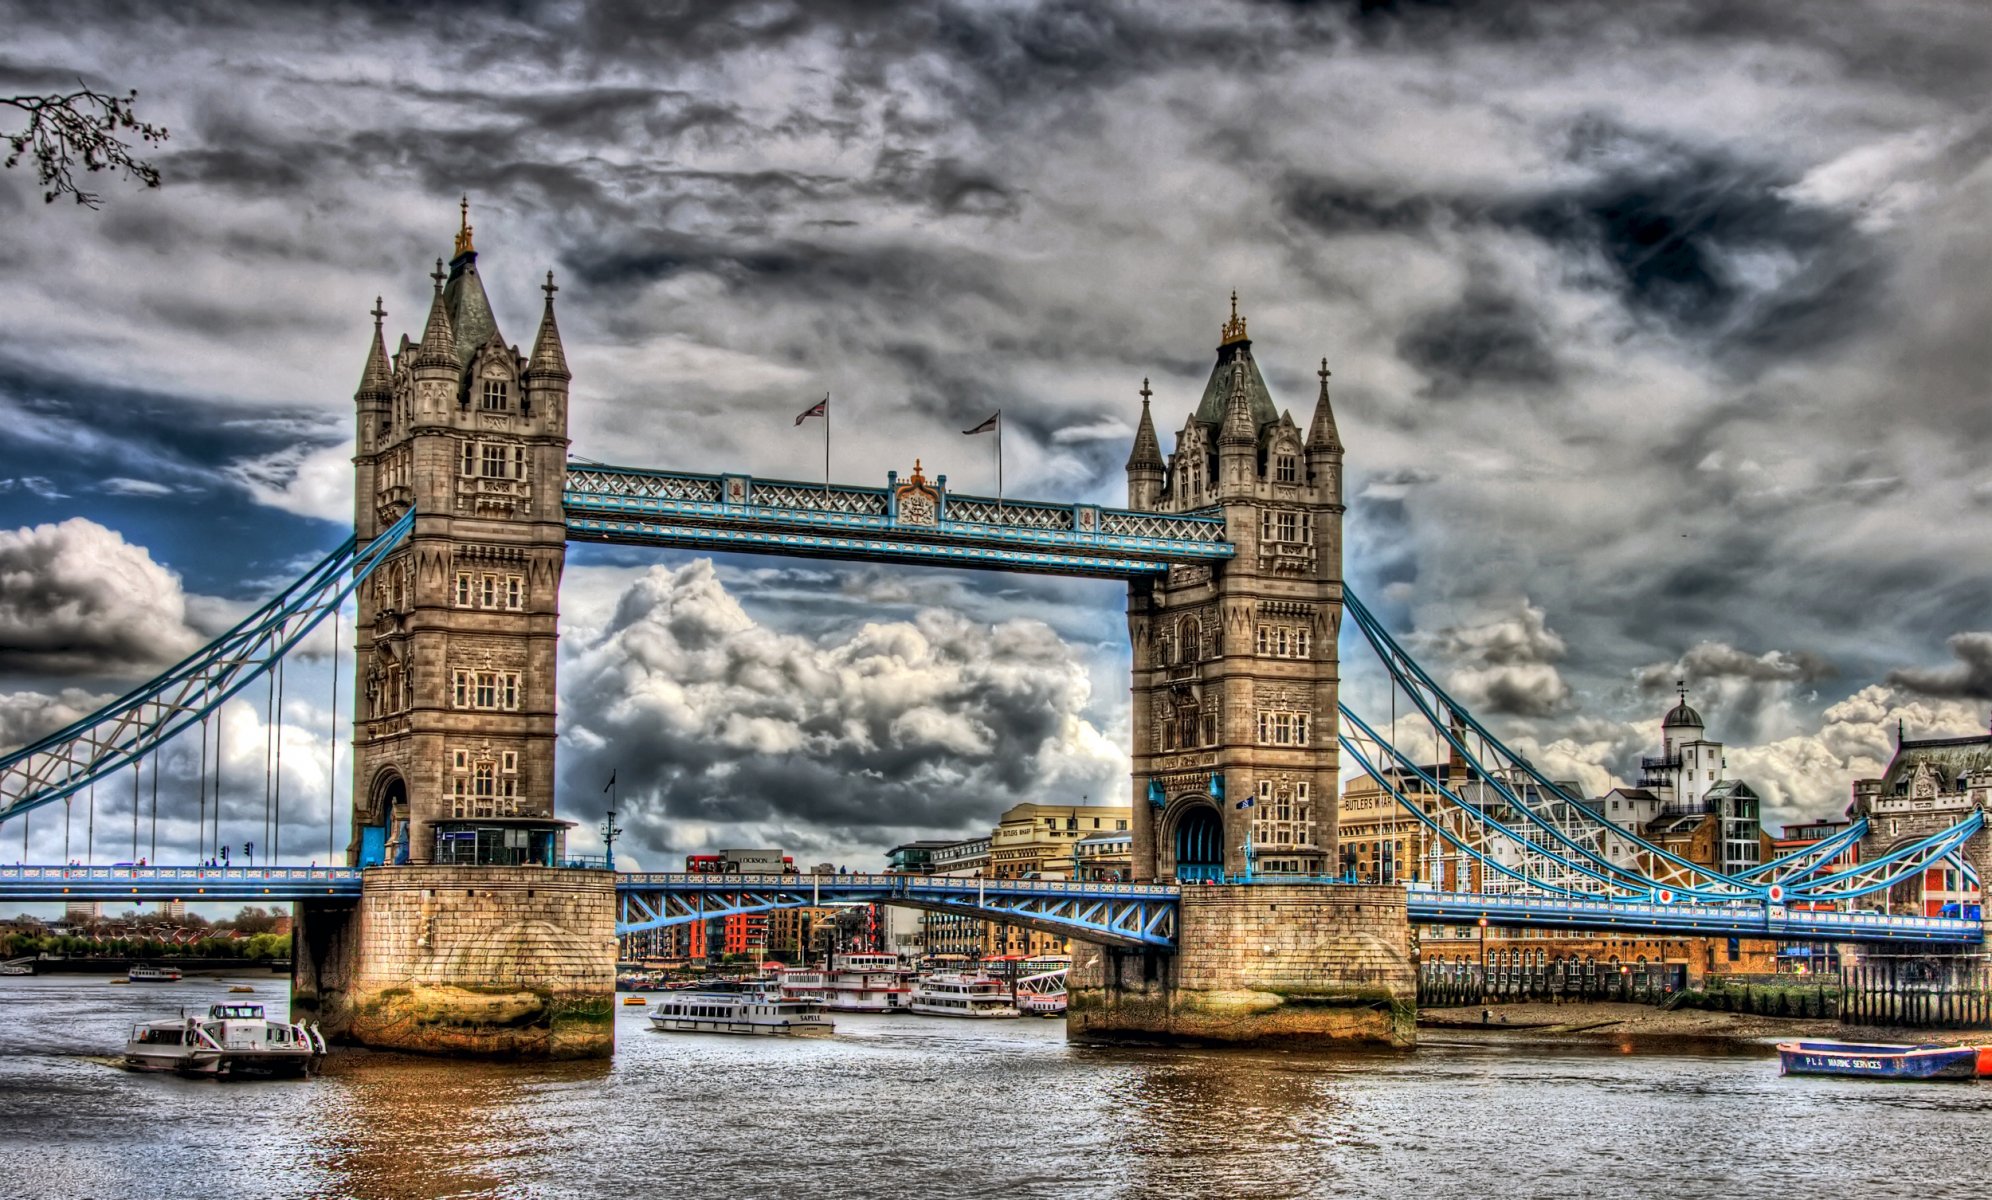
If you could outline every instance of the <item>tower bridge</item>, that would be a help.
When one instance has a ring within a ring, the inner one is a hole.
[[[615,933],[777,907],[889,902],[1056,930],[1085,944],[1069,978],[1075,1034],[1153,1038],[1355,1037],[1409,1041],[1413,923],[1734,935],[1937,945],[1981,944],[1978,920],[1843,911],[1942,867],[1985,878],[1992,764],[1936,755],[1897,791],[1863,798],[1861,823],[1824,843],[1745,870],[1694,863],[1611,822],[1506,746],[1415,662],[1342,580],[1343,454],[1324,362],[1305,425],[1274,403],[1234,296],[1205,386],[1164,456],[1145,382],[1122,506],[957,494],[918,464],[871,487],[609,465],[569,459],[570,372],[556,317],[552,273],[529,351],[506,342],[484,291],[467,214],[447,266],[439,259],[421,335],[388,348],[379,302],[356,394],[354,537],[212,645],[89,717],[0,759],[0,820],[19,818],[145,760],[263,674],[349,597],[356,605],[351,838],[344,867],[4,867],[0,895],[13,899],[257,899],[298,904],[294,1005],[357,1041],[446,1052],[585,1055],[609,1052]],[[745,877],[625,874],[573,865],[554,798],[558,595],[567,544],[578,541],[1048,573],[1125,580],[1132,665],[1132,876],[1126,884],[880,875]],[[1421,886],[1361,885],[1338,875],[1338,784],[1345,765],[1366,770],[1445,847],[1458,868]],[[1344,621],[1383,665],[1406,715],[1466,767],[1467,785],[1436,777],[1338,696]],[[1840,852],[1858,842],[1867,852],[1849,867]]]

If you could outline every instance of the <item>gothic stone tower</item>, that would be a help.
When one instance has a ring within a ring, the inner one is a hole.
[[[501,337],[479,275],[466,207],[447,274],[438,261],[432,302],[419,343],[404,337],[390,360],[382,340],[380,306],[357,401],[355,528],[362,545],[413,507],[414,533],[376,571],[358,595],[352,858],[356,863],[555,863],[562,847],[564,823],[553,819],[558,591],[565,554],[563,503],[569,374],[555,320],[551,272],[539,332],[528,357]]]
[[[1330,403],[1325,360],[1315,410],[1305,437],[1289,415],[1278,412],[1254,358],[1235,294],[1208,383],[1165,464],[1143,386],[1143,409],[1127,470],[1130,508],[1161,513],[1219,512],[1238,556],[1222,564],[1174,566],[1164,579],[1131,583],[1127,609],[1133,655],[1134,878],[1195,880],[1246,870],[1248,846],[1256,872],[1317,874],[1331,868],[1334,858],[1338,786],[1337,639],[1341,615],[1342,450]]]

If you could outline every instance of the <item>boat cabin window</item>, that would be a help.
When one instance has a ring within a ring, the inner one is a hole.
[[[176,1045],[183,1044],[184,1031],[180,1026],[170,1028],[142,1028],[137,1031],[134,1041],[141,1044],[155,1044]]]
[[[264,1015],[263,1006],[254,1004],[219,1004],[211,1006],[209,1018],[224,1020],[261,1020]]]

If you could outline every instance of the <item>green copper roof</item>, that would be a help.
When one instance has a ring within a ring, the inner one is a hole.
[[[1260,371],[1250,353],[1248,341],[1224,346],[1220,350],[1196,412],[1196,419],[1206,425],[1217,426],[1223,422],[1225,399],[1229,393],[1232,361],[1242,356],[1247,371],[1247,385],[1255,427],[1261,429],[1279,419],[1279,414]]]

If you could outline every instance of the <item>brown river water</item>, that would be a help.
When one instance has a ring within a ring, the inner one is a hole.
[[[1530,1042],[1523,1033],[1431,1035],[1415,1053],[1121,1050],[1068,1047],[1061,1021],[840,1016],[829,1040],[755,1040],[652,1032],[641,1007],[621,1009],[613,1063],[524,1066],[455,1062],[336,1049],[322,1077],[302,1082],[224,1084],[126,1072],[113,1066],[130,1024],[218,1000],[238,981],[280,1015],[287,996],[281,977],[250,975],[159,985],[113,985],[95,977],[0,978],[0,1184],[8,1198],[469,1197],[751,1198],[756,1197],[1386,1197],[1941,1197],[1979,1194],[1992,1156],[1992,1084],[1915,1084],[1780,1078],[1768,1049],[1672,1051]]]

